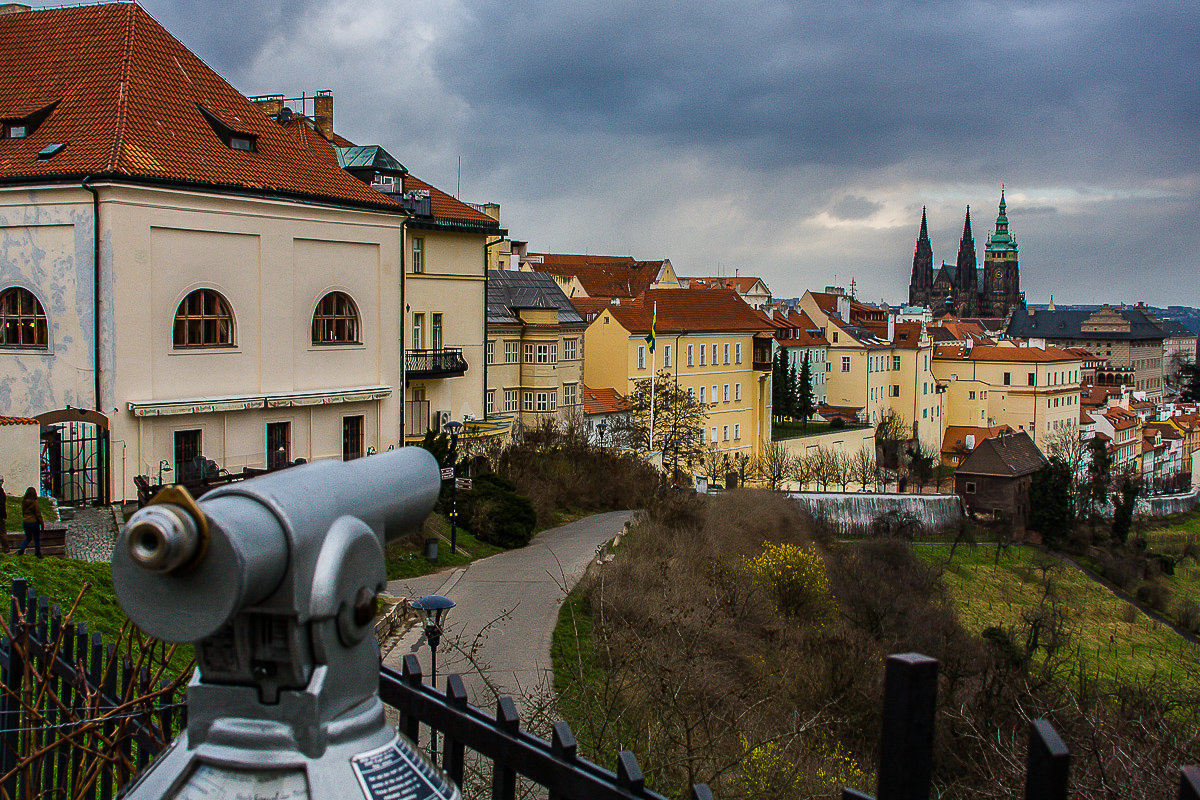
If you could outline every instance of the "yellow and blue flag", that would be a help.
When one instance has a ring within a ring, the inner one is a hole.
[[[645,338],[651,353],[654,353],[655,349],[656,331],[656,302],[652,316],[652,321],[649,334]]]

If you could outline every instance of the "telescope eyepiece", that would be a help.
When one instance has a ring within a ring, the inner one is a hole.
[[[161,574],[172,574],[188,566],[199,552],[201,540],[200,530],[192,516],[180,507],[164,503],[148,506],[139,510],[127,524],[125,536],[129,556],[134,563],[146,570]]]

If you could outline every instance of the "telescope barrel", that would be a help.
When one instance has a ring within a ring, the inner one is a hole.
[[[404,448],[347,462],[318,461],[225,486],[206,494],[193,509],[171,502],[151,504],[135,513],[119,534],[113,552],[114,589],[125,612],[144,632],[168,642],[194,642],[212,635],[241,610],[263,602],[279,589],[290,570],[312,571],[323,538],[336,519],[347,516],[361,519],[385,541],[419,529],[439,496],[440,476],[436,458],[420,448]],[[312,581],[312,574],[294,575],[297,581]],[[308,608],[294,609],[303,616]]]

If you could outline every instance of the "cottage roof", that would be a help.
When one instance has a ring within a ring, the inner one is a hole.
[[[656,330],[659,335],[710,332],[768,332],[772,327],[733,290],[715,290],[708,292],[698,292],[687,289],[647,290],[640,298],[607,306],[608,310],[624,328],[632,333],[648,333],[656,304],[657,308]]]
[[[583,394],[584,414],[589,415],[607,414],[627,411],[632,408],[632,404],[614,389],[610,388],[591,388],[584,385]]]
[[[986,427],[960,426],[948,426],[944,434],[941,450],[942,453],[967,452],[973,451],[983,440],[996,437],[1008,433],[1012,433],[1013,429],[1007,425]],[[966,443],[966,436],[975,436],[974,446],[968,450]]]
[[[964,474],[1012,478],[1030,474],[1038,470],[1048,462],[1025,430],[986,439],[979,444],[958,468],[956,472]]]
[[[583,323],[584,319],[551,276],[543,273],[508,270],[488,271],[487,310],[487,321],[489,325],[520,324],[519,309],[526,308],[557,309],[559,324]]]

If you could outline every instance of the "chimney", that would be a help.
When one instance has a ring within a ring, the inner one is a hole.
[[[889,313],[888,315],[887,340],[894,343],[895,339],[895,323],[896,319],[895,314]]]
[[[267,95],[248,98],[267,115],[273,117],[277,117],[282,112],[284,99],[282,94],[275,95]]]
[[[849,323],[850,321],[850,299],[843,294],[838,296],[837,301],[837,314],[843,321]]]
[[[334,132],[333,101],[333,95],[332,90],[321,90],[314,97],[314,123],[318,131],[327,139],[332,139]]]

